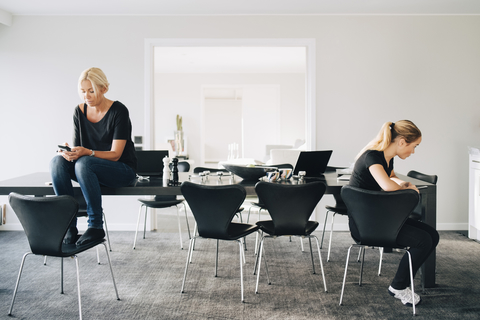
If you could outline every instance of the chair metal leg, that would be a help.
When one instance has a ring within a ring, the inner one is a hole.
[[[104,221],[105,221],[105,227],[107,239],[108,245],[109,250],[112,251],[111,243],[110,242],[108,229],[107,224],[106,217],[104,213],[105,212],[102,212]]]
[[[253,275],[256,275],[258,263],[259,256],[257,255],[256,254],[254,266]],[[263,233],[261,233],[261,230],[257,230],[257,233],[261,234],[260,235],[261,237]],[[257,251],[257,249],[254,250]]]
[[[302,252],[304,252],[304,248],[303,239],[302,237],[299,237],[300,241],[301,249]]]
[[[215,272],[214,276],[217,277],[218,265],[218,251],[219,241],[217,238],[216,243],[216,247],[215,264]]]
[[[75,255],[74,257],[76,265],[77,284],[78,299],[79,315],[79,319],[81,320],[82,318],[82,311],[81,298],[80,279],[79,270],[79,266],[78,257]]]
[[[362,245],[359,250],[358,256],[357,258],[357,262],[360,262],[361,261],[361,257],[362,251],[365,249]]]
[[[181,203],[183,203],[185,215],[187,228],[188,234],[189,239],[191,239],[191,235],[190,231],[188,218],[186,205],[184,200],[184,202]]]
[[[114,287],[116,295],[117,300],[120,300],[116,284],[114,276],[113,269],[111,263],[110,256],[107,247],[105,243],[103,243],[104,247],[105,247],[106,253],[107,258],[110,269],[111,274]]]
[[[61,258],[61,289],[60,293],[63,294],[64,294],[64,289],[63,285],[64,281],[63,282],[64,268],[64,258]]]
[[[363,275],[364,258],[365,254],[365,247],[364,246],[362,252],[363,252],[361,260],[360,271],[359,286],[361,286],[362,285]]]
[[[325,275],[324,271],[323,264],[322,260],[320,247],[318,239],[316,236],[310,236],[315,238],[317,245],[317,249],[319,254],[319,258],[321,269],[323,282],[324,284],[324,289],[326,293],[327,291],[327,287]]]
[[[327,256],[327,262],[331,261],[330,260],[331,245],[332,243],[333,231],[334,221],[336,213],[334,212],[333,211],[332,217],[331,228],[330,233],[329,244]]]
[[[9,310],[8,315],[11,316],[14,303],[18,288],[19,283],[23,269],[24,264],[26,257],[27,256],[32,253],[26,253],[22,258],[22,259],[15,287],[13,295],[11,304]]]
[[[242,256],[242,252],[244,255],[243,245],[241,241],[237,240],[239,244],[239,251],[240,269],[240,273],[241,291],[241,301],[244,302],[244,292],[243,275],[243,269]]]
[[[141,215],[141,211],[144,205],[142,204],[140,207],[138,216],[137,221],[137,223],[135,235],[133,247],[133,249],[135,249],[138,232],[138,229],[140,221]]]
[[[378,276],[382,275],[381,274],[381,270],[383,257],[384,249],[385,248],[381,247],[379,248],[380,256],[379,263]]]
[[[354,246],[352,245],[351,245],[348,250],[347,255],[345,267],[345,269],[343,281],[341,293],[339,305],[341,306],[343,301],[344,290],[346,281],[349,260],[351,248]]]
[[[323,243],[325,231],[328,217],[328,213],[331,211],[326,211],[325,217],[325,221],[323,227],[322,237],[320,245],[321,250],[323,247]]]
[[[195,223],[194,230],[194,234],[192,238],[190,239],[192,242],[192,254],[191,252],[189,262],[190,264],[192,259],[193,253],[193,251],[195,247],[197,232],[198,234],[198,226],[196,221]]]
[[[315,271],[314,261],[312,247],[311,242],[311,238],[309,235],[308,240],[309,240],[310,252],[312,264],[313,274],[317,273]]]
[[[414,296],[415,298],[414,287],[414,282],[413,271],[412,260],[410,252],[407,250],[405,251],[407,252],[409,259],[410,278],[412,297],[413,314],[415,317],[416,313],[416,309],[415,302]]]
[[[178,205],[176,205],[177,211],[177,218],[179,231],[180,245],[181,249],[183,250],[182,232],[181,227],[179,213],[179,209]]]
[[[258,260],[257,278],[256,284],[255,293],[258,294],[258,289],[259,281],[260,271],[262,256],[263,247],[264,239],[265,239],[262,235],[262,238],[260,242],[260,246],[257,258]]]
[[[147,216],[148,211],[148,207],[146,206],[145,207],[144,225],[144,228],[143,239],[145,239],[146,233]]]
[[[194,236],[189,242],[188,254],[187,255],[186,263],[183,280],[182,282],[181,293],[184,293],[184,289],[186,278],[188,267],[189,264],[191,260],[192,250],[193,252],[193,246],[196,236]]]
[[[96,250],[97,260],[97,264],[100,265],[101,263],[100,264],[100,259],[98,247],[97,245]]]

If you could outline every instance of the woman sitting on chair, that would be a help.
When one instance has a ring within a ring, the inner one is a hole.
[[[376,138],[371,141],[358,155],[349,184],[353,186],[365,189],[378,191],[382,190],[387,192],[404,189],[412,189],[418,191],[415,185],[401,180],[396,176],[393,169],[394,157],[398,156],[401,160],[405,159],[415,152],[415,148],[419,145],[422,139],[420,131],[412,121],[402,120],[395,123],[387,121],[382,127]],[[430,226],[422,222],[408,218],[397,237],[397,243],[402,246],[410,247],[414,275],[436,247],[439,241],[438,232]],[[402,258],[395,276],[388,289],[389,294],[402,301],[404,305],[412,305],[412,295],[410,290],[409,263],[407,252]],[[352,237],[359,239],[358,230],[351,219],[349,224]],[[416,293],[414,304],[418,304],[422,300]]]
[[[81,245],[104,237],[105,233],[103,229],[102,202],[100,185],[111,187],[123,187],[132,184],[136,178],[135,172],[137,163],[134,146],[131,136],[132,128],[128,110],[121,102],[107,99],[104,95],[109,90],[109,84],[103,71],[97,68],[91,68],[83,71],[78,82],[78,87],[81,98],[85,102],[76,106],[74,113],[74,127],[73,146],[71,150],[66,143],[66,151],[62,151],[60,156],[55,156],[50,163],[53,188],[57,195],[74,195],[71,179],[78,182],[87,204],[88,222],[88,230],[77,240],[76,218],[71,224],[64,239],[64,243]]]

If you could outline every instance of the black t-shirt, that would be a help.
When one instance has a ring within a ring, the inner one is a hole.
[[[369,170],[369,166],[376,164],[380,164],[385,170],[389,177],[393,169],[393,157],[390,161],[388,165],[385,159],[384,152],[375,150],[367,150],[359,157],[355,163],[353,171],[349,181],[349,185],[360,188],[365,189],[376,191],[381,191],[381,188],[372,175]],[[352,236],[357,242],[360,238],[358,230],[353,220],[354,219],[349,219],[349,228]]]
[[[355,163],[353,171],[351,177],[349,181],[349,185],[364,189],[378,191],[382,190],[381,188],[369,171],[369,167],[375,164],[381,164],[385,171],[389,177],[393,169],[393,157],[390,161],[388,165],[385,159],[384,152],[382,151],[371,150],[367,150],[359,157]]]
[[[132,128],[128,110],[121,102],[115,101],[105,115],[99,122],[95,123],[90,122],[81,110],[79,106],[76,107],[73,118],[74,124],[74,133],[73,140],[74,146],[81,146],[89,149],[101,151],[110,151],[112,146],[113,140],[127,140],[126,144],[122,154],[118,161],[122,162],[128,165],[135,171],[137,167],[137,162],[134,145],[131,138]],[[88,107],[84,105],[85,113]]]

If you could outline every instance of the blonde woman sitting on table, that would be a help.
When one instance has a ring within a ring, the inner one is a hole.
[[[81,245],[105,237],[103,226],[101,185],[109,187],[123,187],[132,184],[136,179],[136,169],[137,161],[133,142],[131,138],[132,128],[128,110],[121,102],[107,99],[105,95],[109,88],[109,84],[103,71],[97,68],[90,68],[81,73],[78,83],[78,87],[81,99],[85,102],[75,107],[73,119],[74,125],[73,147],[65,147],[66,151],[62,151],[60,156],[55,156],[50,164],[53,187],[57,195],[74,195],[72,180],[78,181],[87,205],[88,229],[79,239],[75,218],[70,226],[64,239],[64,243]]]

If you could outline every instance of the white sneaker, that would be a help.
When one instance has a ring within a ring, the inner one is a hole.
[[[412,292],[410,288],[408,286],[406,289],[400,290],[394,289],[393,287],[389,286],[388,290],[390,295],[395,297],[396,298],[401,300],[403,304],[408,306],[412,306]],[[414,297],[415,305],[419,304],[421,302],[421,298],[418,294],[414,293]]]

